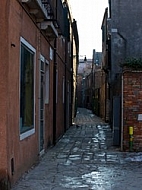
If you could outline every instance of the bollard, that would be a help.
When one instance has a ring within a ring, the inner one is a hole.
[[[133,127],[131,125],[129,128],[129,150],[132,151],[133,145]]]

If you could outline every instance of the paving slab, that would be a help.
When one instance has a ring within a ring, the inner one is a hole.
[[[90,111],[84,108],[79,108],[77,115],[74,121],[74,125],[68,130],[54,147],[50,148],[47,152],[41,159],[38,165],[34,167],[28,172],[13,186],[12,190],[73,190],[71,189],[80,190],[140,190],[142,186],[142,153],[130,152],[122,152],[116,147],[112,146],[112,132],[110,126]]]

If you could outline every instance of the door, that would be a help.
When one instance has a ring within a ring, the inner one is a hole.
[[[69,111],[70,107],[70,85],[68,80],[67,85],[67,93],[66,106],[66,129],[70,128],[69,127],[69,123],[70,113],[70,109]]]
[[[45,87],[44,83],[45,67],[44,59],[41,55],[40,66],[40,86],[39,84],[40,88],[40,92],[39,105],[39,141],[40,153],[44,148],[44,85]]]
[[[121,132],[120,128],[121,124],[120,123],[121,119],[120,115],[121,117],[121,105],[120,107],[121,103],[121,99],[120,96],[113,96],[113,145],[115,146],[119,146],[120,144],[120,136]]]

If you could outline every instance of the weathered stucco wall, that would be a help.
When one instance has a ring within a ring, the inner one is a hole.
[[[0,117],[0,189],[2,189],[4,184],[5,184],[9,179],[6,177],[9,176],[7,163],[8,162],[7,157],[7,129],[8,131],[7,124],[7,107],[8,99],[7,95],[8,91],[7,87],[8,83],[8,71],[7,73],[8,67],[8,63],[9,59],[8,50],[9,46],[8,33],[7,29],[8,27],[8,22],[7,22],[9,15],[9,1],[7,0],[5,1],[1,1],[0,12],[0,40],[1,44],[0,49],[0,114],[1,112]]]
[[[126,0],[128,1],[120,0],[111,0],[111,45],[112,53],[111,57],[112,65],[111,71],[112,73],[111,78],[113,81],[115,77],[115,73],[119,73],[122,69],[119,67],[121,60],[122,62],[125,58],[132,57],[142,57],[142,46],[139,44],[142,44],[142,18],[141,20],[142,10],[141,1],[137,0],[133,1],[134,0]]]

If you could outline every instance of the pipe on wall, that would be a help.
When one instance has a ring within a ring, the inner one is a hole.
[[[121,86],[121,92],[122,90],[121,95],[121,151],[123,151],[123,74],[122,72]]]
[[[55,37],[54,44],[54,61],[53,65],[54,63],[53,70],[53,145],[57,144],[56,143],[56,71],[57,67],[56,56],[56,48],[57,44],[55,43],[57,43],[57,39]]]

